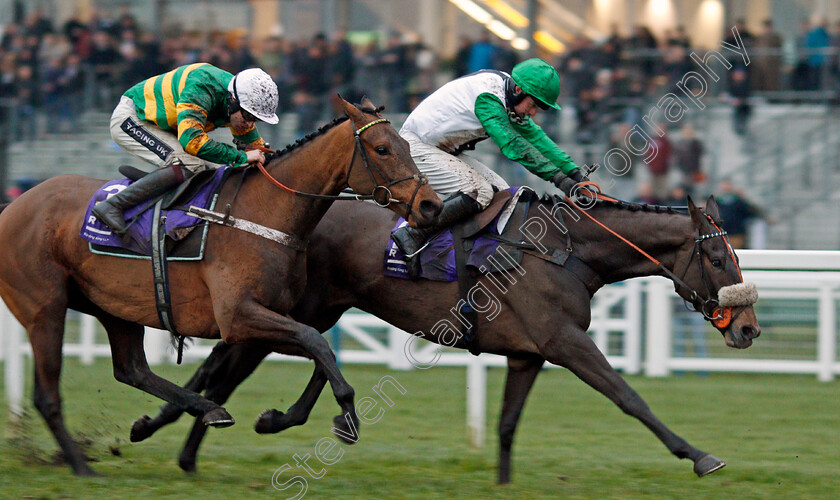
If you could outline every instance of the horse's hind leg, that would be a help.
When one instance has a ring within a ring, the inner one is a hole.
[[[234,424],[233,419],[223,408],[194,392],[185,389],[152,373],[146,360],[143,344],[144,332],[143,326],[103,314],[98,317],[107,331],[111,347],[114,373],[116,379],[174,404],[193,416],[203,416],[204,424],[222,427]]]
[[[220,342],[213,350],[208,358],[202,365],[199,372],[203,372],[203,387],[206,388],[205,397],[210,400],[221,405],[225,403],[233,392],[257,367],[270,351],[258,348],[242,346],[232,346]],[[199,447],[207,431],[207,427],[197,418],[179,456],[179,466],[186,472],[194,472]],[[197,372],[193,379],[200,374]]]
[[[34,323],[29,329],[29,337],[33,352],[35,377],[34,386],[34,405],[46,422],[61,448],[65,459],[77,476],[98,476],[96,472],[87,465],[88,458],[70,435],[64,424],[59,386],[59,381],[62,365],[62,346],[66,308],[62,305],[42,309]]]
[[[655,434],[672,453],[679,458],[690,458],[694,463],[694,472],[701,477],[725,466],[723,461],[692,446],[665,426],[652,412],[641,396],[634,391],[611,366],[589,336],[583,331],[574,327],[567,327],[563,333],[553,337],[540,349],[547,361],[566,367],[586,383],[603,394],[617,405],[625,413],[636,418]]]
[[[533,357],[524,359],[508,358],[508,369],[505,386],[502,410],[499,425],[499,445],[498,484],[508,484],[511,479],[511,451],[516,428],[527,397],[544,362],[541,357]]]

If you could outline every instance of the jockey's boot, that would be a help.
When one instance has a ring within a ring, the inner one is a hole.
[[[126,228],[123,211],[165,193],[175,186],[183,182],[185,178],[183,166],[179,164],[175,164],[158,169],[148,174],[133,183],[118,193],[96,204],[91,211],[95,217],[109,227],[117,234],[125,234]]]
[[[443,208],[437,219],[435,225],[425,228],[413,228],[405,226],[393,232],[390,236],[405,256],[409,276],[413,279],[418,277],[420,273],[420,261],[418,254],[426,245],[429,238],[444,229],[481,211],[481,206],[469,195],[462,193],[457,193],[445,201]]]

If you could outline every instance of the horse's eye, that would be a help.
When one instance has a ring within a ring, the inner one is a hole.
[[[722,261],[718,259],[714,259],[712,262],[712,265],[717,268],[723,267],[722,266]]]
[[[384,146],[378,146],[374,149],[376,153],[382,156],[388,155],[389,151],[388,147]]]

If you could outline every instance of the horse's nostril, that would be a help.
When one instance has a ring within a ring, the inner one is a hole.
[[[741,332],[744,337],[749,339],[753,339],[758,337],[761,332],[759,328],[750,325],[746,325],[741,328]]]
[[[431,200],[422,200],[419,207],[421,214],[425,217],[429,218],[433,218],[438,216],[442,210],[443,206],[442,203],[437,203]]]

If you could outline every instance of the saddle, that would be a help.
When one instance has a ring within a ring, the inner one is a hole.
[[[93,197],[89,205],[80,234],[90,245],[91,252],[122,257],[149,258],[152,248],[151,228],[157,219],[152,212],[159,211],[166,216],[163,228],[167,237],[164,243],[170,260],[200,260],[203,256],[203,237],[199,235],[206,231],[194,231],[203,222],[186,214],[187,206],[194,205],[203,208],[212,208],[215,198],[223,183],[230,173],[230,169],[207,170],[192,176],[183,183],[162,196],[135,207],[129,208],[125,213],[128,229],[125,237],[118,236],[89,213],[94,204],[107,196],[117,185],[125,185],[145,176],[148,172],[129,166],[120,166],[119,171],[127,178],[106,183]]]
[[[199,190],[213,180],[215,174],[215,170],[205,170],[191,175],[180,184],[165,194],[161,197],[162,203],[161,208],[165,210],[174,208],[180,203],[185,203],[191,200],[198,194]],[[132,181],[137,181],[150,173],[130,165],[123,165],[118,168],[119,173]]]
[[[506,273],[519,267],[522,261],[523,253],[521,249],[509,243],[522,241],[521,227],[525,220],[530,203],[537,195],[528,187],[516,187],[497,192],[487,209],[431,238],[426,247],[416,258],[420,259],[421,270],[419,278],[440,281],[458,281],[460,301],[458,307],[467,324],[462,325],[462,334],[471,353],[478,355],[479,351],[475,335],[477,315],[471,293],[480,275],[490,273]],[[386,251],[384,275],[410,280],[404,256],[390,239]],[[406,223],[400,218],[394,231]],[[494,284],[502,280],[495,279]]]
[[[536,195],[530,188],[515,187],[498,192],[485,210],[454,226],[430,238],[427,246],[416,258],[420,259],[421,272],[419,277],[435,281],[458,281],[458,275],[455,256],[456,243],[453,233],[457,233],[464,243],[467,265],[476,269],[488,269],[492,271],[502,271],[510,269],[514,264],[502,264],[512,259],[517,263],[521,261],[521,252],[504,244],[500,239],[510,239],[520,242],[519,224],[509,224],[509,221],[520,218],[514,213],[524,212],[526,202],[530,202]],[[405,257],[393,241],[389,239],[385,254],[384,274],[394,278],[411,279],[405,264]],[[394,231],[406,224],[405,219],[399,218],[394,228]],[[505,250],[510,250],[509,254],[498,255]],[[492,262],[495,255],[497,264]]]

